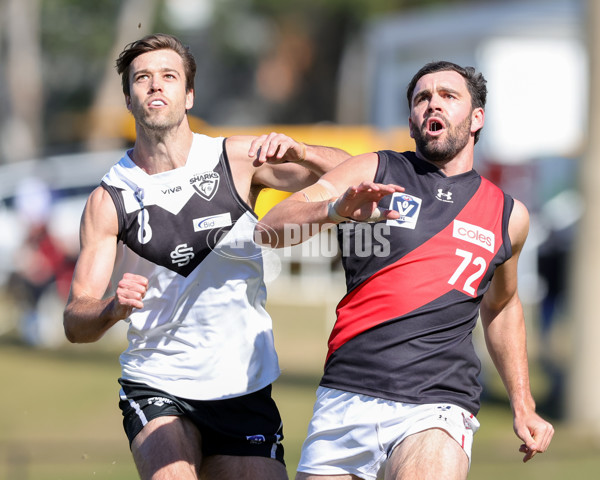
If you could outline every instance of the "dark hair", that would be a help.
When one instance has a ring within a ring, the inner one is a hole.
[[[409,83],[407,89],[407,96],[409,111],[412,107],[412,98],[414,90],[419,79],[425,75],[442,71],[454,71],[458,73],[465,79],[468,90],[471,96],[471,100],[472,108],[485,108],[487,93],[486,80],[483,75],[470,66],[462,67],[454,63],[446,61],[431,62],[423,66],[413,77]],[[477,142],[481,129],[475,133],[475,143]]]
[[[130,66],[134,59],[142,54],[158,50],[169,49],[174,51],[179,54],[183,61],[186,84],[186,91],[194,90],[194,82],[196,71],[196,62],[188,46],[184,45],[180,40],[171,35],[159,33],[148,35],[127,45],[118,58],[116,62],[117,72],[121,75],[123,92],[126,96],[130,95],[129,75],[130,71]]]

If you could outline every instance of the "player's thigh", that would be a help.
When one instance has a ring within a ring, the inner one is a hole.
[[[250,456],[212,455],[204,458],[201,469],[202,480],[253,480],[257,479],[266,480],[288,480],[286,468],[283,463],[275,459],[264,457]]]
[[[354,475],[349,474],[337,475],[318,475],[310,474],[302,472],[297,472],[295,480],[361,480],[361,478]]]
[[[133,457],[142,480],[170,480],[176,478],[180,480],[196,480],[202,460],[200,432],[186,417],[172,416],[161,416],[149,421],[134,439],[131,445]]]
[[[393,451],[391,456],[386,465],[385,480],[465,480],[468,474],[469,462],[467,455],[458,443],[448,433],[441,429],[433,428],[406,437]]]

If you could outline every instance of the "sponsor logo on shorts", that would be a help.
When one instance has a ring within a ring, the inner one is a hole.
[[[443,412],[438,414],[438,420],[442,420],[446,422],[448,422],[448,418],[446,414],[452,407],[448,405],[441,405],[436,407],[436,409]]]
[[[167,398],[163,397],[152,397],[147,400],[148,405],[155,405],[159,407],[161,407],[165,405],[166,404],[171,404],[174,402],[173,401]]]
[[[256,434],[256,435],[245,436],[249,442],[250,443],[255,445],[262,444],[266,442],[266,440],[265,436],[260,434]]]
[[[467,417],[464,412],[462,414],[464,427],[468,430],[472,430],[473,425],[473,421],[472,420],[474,416],[471,414]]]

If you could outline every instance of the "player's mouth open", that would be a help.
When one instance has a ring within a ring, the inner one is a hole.
[[[427,123],[427,129],[428,133],[432,134],[436,134],[441,131],[445,128],[444,124],[440,121],[435,119],[430,119]]]

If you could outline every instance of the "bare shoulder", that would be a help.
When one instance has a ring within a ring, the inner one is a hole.
[[[249,159],[248,152],[252,141],[257,137],[251,136],[236,135],[225,138],[225,146],[229,160],[233,160],[243,158],[247,161]]]
[[[322,177],[338,187],[345,187],[357,185],[364,181],[374,181],[379,163],[379,155],[374,152],[370,152],[351,157],[341,163]]]
[[[529,213],[527,207],[520,201],[515,199],[513,209],[510,216],[509,225],[509,234],[513,249],[513,254],[521,250],[527,237],[529,230]]]
[[[81,225],[82,231],[82,235],[90,231],[117,235],[118,231],[118,221],[116,208],[112,199],[107,190],[100,186],[92,191],[88,198],[84,211]]]

